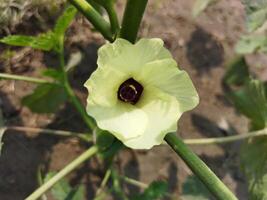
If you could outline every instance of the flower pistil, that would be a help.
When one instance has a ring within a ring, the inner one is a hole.
[[[134,79],[133,78],[129,78],[121,84],[118,90],[118,99],[124,102],[130,103],[134,105],[135,104],[137,103],[140,98],[143,91],[143,86],[138,82]]]

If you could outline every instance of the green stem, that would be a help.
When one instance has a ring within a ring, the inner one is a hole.
[[[267,136],[267,129],[263,129],[261,130],[255,131],[238,135],[223,137],[210,138],[190,139],[185,139],[182,141],[186,144],[191,145],[204,145],[217,144],[221,144],[239,141],[239,140],[243,140],[255,137],[266,136]],[[59,130],[47,129],[39,128],[25,127],[15,126],[12,126],[8,127],[3,127],[6,129],[20,131],[25,132],[38,133],[42,132],[48,134],[61,136],[70,137],[76,137],[87,142],[92,142],[92,136],[87,133],[81,133],[69,131]]]
[[[109,16],[109,18],[111,26],[112,33],[115,35],[115,39],[116,37],[116,36],[120,29],[120,27],[118,19],[117,14],[114,8],[114,4],[112,2],[110,3],[108,4],[110,5],[105,6],[105,8]]]
[[[172,148],[184,161],[189,167],[198,177],[206,186],[215,197],[219,200],[238,200],[235,196],[222,182],[209,168],[202,160],[187,147],[182,140],[173,133],[170,133],[165,136],[165,140]]]
[[[123,189],[121,185],[120,178],[116,171],[112,169],[111,170],[111,175],[113,182],[113,187],[114,191],[118,196],[120,199],[124,200],[128,200],[128,199],[124,192],[123,193]]]
[[[265,136],[267,135],[267,129],[262,129],[262,130],[250,132],[248,133],[237,135],[224,137],[212,138],[194,139],[186,139],[185,138],[184,143],[191,145],[195,145],[212,144],[219,144],[233,142],[237,141],[254,137]]]
[[[139,181],[125,176],[120,176],[121,179],[125,182],[132,185],[139,187],[143,189],[146,189],[149,185],[145,183]]]
[[[89,116],[86,111],[84,107],[81,103],[80,101],[74,93],[68,82],[65,82],[64,86],[65,86],[66,91],[71,101],[76,108],[77,110],[80,114],[82,118],[88,127],[92,130],[96,127],[96,125],[93,119],[90,117]]]
[[[94,26],[107,40],[112,41],[113,41],[113,37],[109,23],[104,20],[102,16],[95,10],[91,4],[90,4],[85,0],[69,0],[69,2],[75,6]]]
[[[74,160],[59,172],[40,187],[36,190],[29,196],[24,200],[36,200],[46,192],[53,187],[54,183],[55,185],[56,183],[67,175],[84,162],[88,159],[94,155],[98,152],[98,150],[96,146],[93,146],[82,154],[77,158]]]
[[[46,80],[38,78],[34,78],[26,76],[17,75],[2,73],[0,73],[0,80],[1,78],[4,79],[16,80],[30,82],[39,84],[43,84],[48,83],[53,84],[53,82]]]
[[[120,34],[120,37],[125,39],[133,43],[135,43],[140,24],[147,4],[148,0],[128,0],[127,3],[123,18],[122,26]]]
[[[41,186],[43,183],[43,179],[41,171],[41,167],[39,164],[37,171],[37,178],[38,186]],[[44,193],[40,198],[40,200],[47,200],[47,198]]]
[[[19,131],[26,132],[34,133],[38,133],[42,132],[47,134],[60,136],[71,137],[76,137],[83,140],[87,142],[91,142],[92,140],[92,136],[85,133],[76,133],[69,131],[58,130],[46,129],[39,128],[25,127],[13,126],[9,126],[11,127],[6,127],[6,129]]]
[[[111,175],[111,169],[108,169],[106,172],[104,177],[99,188],[98,188],[96,192],[96,196],[100,195],[101,193],[104,189]]]
[[[60,47],[58,52],[58,56],[59,56],[61,70],[63,74],[63,84],[66,91],[71,101],[77,110],[80,114],[82,118],[88,127],[92,130],[96,127],[94,120],[91,118],[89,116],[80,101],[75,94],[71,87],[68,79],[68,75],[66,71],[65,70],[64,50],[64,38],[62,38],[59,45]]]

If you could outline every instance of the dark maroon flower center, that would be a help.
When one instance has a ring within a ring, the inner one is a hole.
[[[143,86],[135,80],[133,78],[129,78],[121,84],[118,90],[118,99],[120,99],[122,101],[127,102],[132,104],[136,104],[138,101],[143,91]]]

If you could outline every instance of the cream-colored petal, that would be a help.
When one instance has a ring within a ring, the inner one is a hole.
[[[123,142],[126,140],[136,137],[143,134],[147,125],[148,119],[146,113],[140,109],[134,107],[133,105],[118,101],[117,104],[111,107],[103,107],[89,102],[87,106],[87,113],[91,116],[96,120],[97,124],[101,129],[106,130],[110,132]]]
[[[160,60],[170,58],[172,58],[172,56],[168,50],[164,47],[164,43],[162,39],[156,38],[149,39],[143,38],[144,39],[140,39],[135,45],[136,54],[139,59],[140,66],[142,66],[145,64],[155,60]]]
[[[193,109],[199,102],[199,98],[196,90],[188,74],[184,71],[178,69],[176,62],[172,59],[166,59],[162,60],[158,60],[153,62],[147,63],[139,73],[137,79],[139,81],[147,85],[153,86],[158,88],[163,91],[175,97],[178,101],[182,112],[184,112]]]
[[[131,49],[133,45],[134,44],[132,44],[126,40],[118,38],[112,43],[107,43],[98,49],[98,59],[97,61],[98,67],[109,66],[111,62],[118,62],[122,60],[124,64],[125,59],[126,58],[122,56],[126,54],[124,53],[127,52],[128,53]]]
[[[132,44],[127,41],[123,39],[118,39],[113,43],[109,43],[100,48],[98,52],[99,57],[97,62],[99,67],[106,66],[111,67],[117,70],[123,71],[123,72],[133,76],[136,72],[140,71],[145,64],[154,60],[159,60],[169,58],[171,58],[171,55],[168,50],[164,48],[162,39],[155,38],[153,39],[143,39],[139,40],[136,44]]]
[[[117,92],[120,85],[123,82],[128,78],[128,76],[121,72],[113,69],[114,68],[103,67],[101,68],[97,68],[95,72],[93,72],[91,76],[84,85],[88,90],[89,94],[87,101],[103,106],[112,106],[116,104],[118,100],[117,96]]]
[[[157,89],[152,87],[149,87],[144,90],[144,94],[140,103],[139,101],[137,106],[141,109],[146,113],[148,117],[148,121],[145,133],[135,138],[124,141],[125,145],[131,148],[138,149],[148,149],[163,142],[163,139],[167,133],[171,132],[176,131],[177,127],[177,121],[180,117],[182,113],[180,109],[179,105],[177,101],[174,97],[164,93]]]

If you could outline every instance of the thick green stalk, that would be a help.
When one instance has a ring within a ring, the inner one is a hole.
[[[96,146],[94,146],[92,147],[86,151],[73,161],[64,168],[53,177],[36,190],[29,196],[24,200],[36,200],[46,192],[53,187],[54,183],[55,184],[64,177],[76,168],[85,161],[94,155],[98,152],[98,150]]]
[[[17,80],[29,82],[40,84],[51,83],[53,82],[46,80],[38,78],[36,78],[25,76],[17,75],[2,73],[0,73],[0,79],[4,79]]]
[[[235,196],[222,182],[209,168],[200,158],[189,149],[179,137],[177,137],[175,133],[170,133],[165,136],[165,140],[172,148],[184,161],[194,173],[206,186],[213,195],[219,200],[238,200]]]
[[[75,6],[94,26],[107,40],[112,41],[113,41],[113,35],[111,31],[111,28],[108,22],[95,10],[91,4],[90,4],[85,0],[69,0],[69,2]]]
[[[113,2],[109,3],[109,5],[105,6],[105,8],[109,16],[109,18],[111,26],[112,33],[115,34],[115,38],[114,38],[115,40],[116,36],[120,29],[120,27],[116,11],[115,11],[113,3],[111,3]]]
[[[125,39],[133,43],[135,43],[137,36],[137,35],[139,28],[147,3],[148,0],[128,0],[127,3],[123,18],[122,26],[120,34],[120,37]]]

